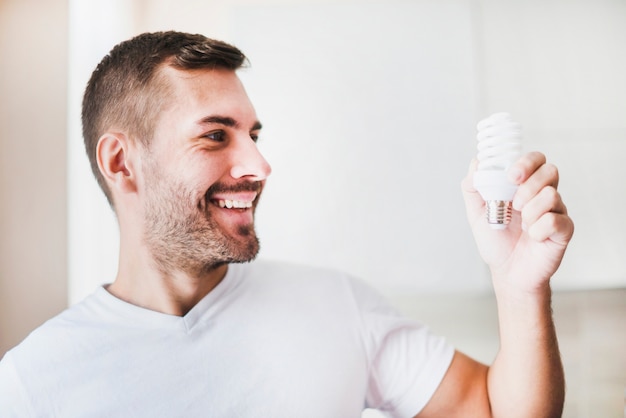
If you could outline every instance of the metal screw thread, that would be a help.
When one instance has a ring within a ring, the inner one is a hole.
[[[495,228],[505,228],[510,222],[512,215],[512,201],[490,200],[486,202],[487,213],[486,214],[488,223]]]

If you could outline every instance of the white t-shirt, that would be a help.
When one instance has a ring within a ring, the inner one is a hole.
[[[223,281],[182,318],[141,308],[115,298],[104,288],[44,324],[0,361],[0,416],[5,417],[298,417],[331,418],[360,417],[363,408],[377,408],[394,417],[412,417],[423,408],[437,388],[452,359],[454,349],[442,339],[431,335],[426,327],[399,315],[376,293],[359,281],[337,272],[269,262],[256,262],[231,266]]]

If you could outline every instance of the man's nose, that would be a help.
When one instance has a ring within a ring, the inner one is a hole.
[[[234,179],[246,178],[253,181],[261,181],[266,179],[271,173],[271,167],[259,151],[256,143],[250,137],[238,139],[232,158],[232,164],[230,174]]]

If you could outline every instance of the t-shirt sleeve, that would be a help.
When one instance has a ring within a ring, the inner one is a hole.
[[[365,346],[369,360],[369,378],[366,395],[366,407],[382,411],[394,418],[413,417],[423,409],[437,389],[449,367],[454,353],[454,348],[442,337],[433,335],[427,326],[405,317],[392,308],[384,298],[364,284],[356,282],[354,291],[361,314]]]
[[[0,415],[4,418],[18,418],[33,416],[30,409],[26,396],[24,392],[22,383],[16,370],[14,364],[11,360],[11,353],[9,352],[4,356],[0,362]]]

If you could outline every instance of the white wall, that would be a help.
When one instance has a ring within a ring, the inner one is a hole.
[[[80,118],[83,92],[92,72],[100,61],[114,45],[132,36],[135,23],[130,2],[122,0],[93,1],[88,0],[69,0],[69,61],[68,140],[67,144],[68,160],[68,240],[69,262],[68,267],[69,299],[70,305],[91,293],[98,284],[109,282],[114,278],[117,270],[118,244],[119,236],[115,217],[91,172],[83,143]]]
[[[485,291],[489,284],[465,223],[458,185],[473,154],[475,121],[492,112],[507,109],[525,126],[526,148],[543,150],[562,169],[561,189],[577,227],[574,241],[554,282],[556,289],[626,286],[626,219],[620,211],[626,202],[626,166],[620,162],[626,150],[626,83],[623,76],[626,72],[626,4],[619,1],[482,1],[356,2],[252,1],[178,2],[162,0],[136,2],[130,10],[135,31],[173,29],[200,32],[238,44],[250,58],[253,67],[241,74],[266,128],[260,145],[275,169],[258,213],[258,227],[263,246],[261,256],[334,266],[362,276],[385,292]],[[95,260],[88,252],[117,247],[115,232],[79,235],[71,245],[85,252],[72,261],[88,258],[92,262],[73,279],[83,284],[72,289],[71,300],[78,300],[93,286],[114,276],[115,255]],[[96,220],[103,212],[93,211]]]

